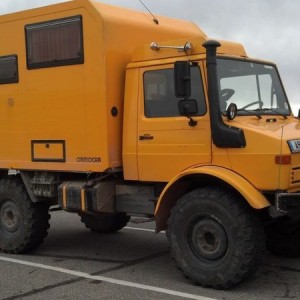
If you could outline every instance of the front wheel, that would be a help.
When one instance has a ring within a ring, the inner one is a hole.
[[[280,218],[274,220],[269,224],[265,226],[266,241],[266,245],[267,249],[273,254],[278,256],[287,257],[291,257],[295,258],[300,257],[300,222],[294,222],[290,220],[284,218]]]
[[[200,188],[191,192],[180,199],[172,210],[168,225],[167,234],[172,254],[179,268],[191,279],[202,286],[223,289],[229,288],[242,281],[255,272],[260,264],[264,248],[264,234],[263,227],[252,210],[246,205],[245,200],[240,197],[233,192],[216,188],[209,187],[207,188]]]

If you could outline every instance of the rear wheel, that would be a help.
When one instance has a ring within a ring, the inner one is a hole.
[[[288,257],[300,257],[300,225],[299,221],[297,222],[293,222],[287,219],[283,218],[281,219],[277,219],[272,222],[265,227],[266,239],[266,245],[268,250],[275,255],[279,256]]]
[[[122,229],[122,228],[126,226],[130,218],[130,217],[126,216],[126,214],[121,213],[117,214],[101,213],[96,215],[88,214],[80,214],[81,218],[81,222],[83,222],[87,228],[88,228],[92,231],[102,233],[110,233],[115,232]]]
[[[34,249],[39,246],[47,235],[47,231],[49,227],[49,220],[50,216],[48,213],[49,205],[46,203],[35,203],[31,202],[22,182],[15,178],[10,179],[4,179],[0,181],[0,249],[8,253],[22,253]]]
[[[197,283],[201,285],[218,289],[223,289],[228,288],[242,281],[256,271],[260,264],[264,248],[264,234],[262,226],[254,213],[239,196],[232,192],[210,187],[208,188],[201,188],[193,191],[181,198],[172,210],[168,225],[167,234],[173,257],[184,274]]]

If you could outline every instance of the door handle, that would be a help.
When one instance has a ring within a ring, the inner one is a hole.
[[[139,140],[152,140],[155,138],[151,135],[149,134],[145,134],[141,136],[139,136]]]

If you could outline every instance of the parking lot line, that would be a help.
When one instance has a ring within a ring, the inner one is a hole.
[[[129,287],[161,293],[175,296],[188,299],[207,300],[215,300],[217,299],[209,298],[193,294],[185,293],[173,290],[158,287],[149,285],[140,284],[128,281],[120,280],[102,276],[95,275],[91,275],[87,273],[67,269],[53,266],[16,259],[11,258],[2,256],[0,256],[0,261],[3,261],[18,264],[24,265],[47,270],[63,273],[70,275],[92,280],[105,282],[124,286]]]
[[[134,227],[127,226],[123,228],[126,229],[131,230],[142,231],[155,233],[155,230],[151,229],[144,228]],[[158,232],[161,233],[165,233],[165,231],[160,231],[162,232]]]

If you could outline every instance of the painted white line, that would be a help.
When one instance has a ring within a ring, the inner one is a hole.
[[[19,264],[38,268],[63,273],[70,275],[93,280],[107,282],[113,284],[145,290],[161,293],[189,299],[204,300],[215,300],[217,299],[209,298],[193,294],[185,293],[173,290],[171,290],[154,286],[147,285],[126,281],[111,278],[102,276],[92,275],[83,272],[66,269],[52,266],[43,264],[30,262],[22,260],[5,257],[0,256],[0,261],[2,261]]]
[[[123,228],[126,229],[139,231],[142,231],[155,233],[155,230],[151,229],[142,228],[134,227],[127,226]],[[165,231],[161,231],[161,232],[158,233],[163,233],[164,235]]]

